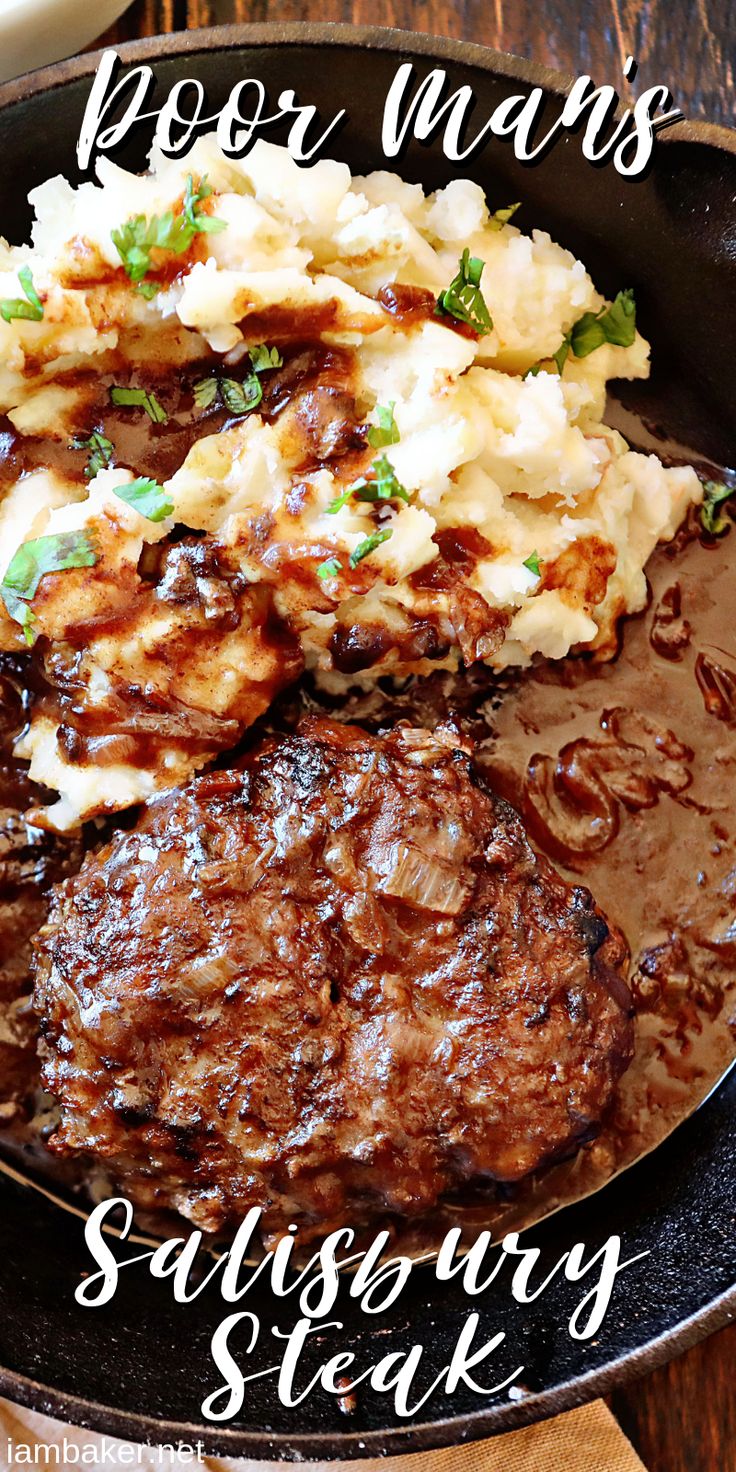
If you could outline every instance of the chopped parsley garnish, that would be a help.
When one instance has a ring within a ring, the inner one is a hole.
[[[8,613],[23,629],[26,642],[31,646],[35,639],[34,628],[35,616],[29,605],[36,593],[41,580],[45,574],[68,569],[95,565],[98,558],[92,539],[85,531],[71,531],[41,537],[22,544],[15,553],[5,573],[0,589]]]
[[[340,561],[337,557],[331,557],[322,562],[317,568],[317,576],[322,580],[339,576],[342,570],[342,565]]]
[[[283,359],[279,351],[275,346],[270,348],[263,343],[249,348],[249,355],[253,371],[258,373],[283,366]]]
[[[587,312],[574,324],[552,357],[561,375],[570,350],[577,358],[584,358],[606,343],[626,347],[634,344],[636,333],[636,309],[633,291],[627,288],[619,292],[610,307],[604,307],[597,313]]]
[[[193,387],[193,393],[195,405],[202,410],[209,408],[219,395],[219,380],[213,376],[198,381]]]
[[[246,415],[256,408],[262,399],[262,388],[257,375],[253,373],[241,382],[228,378],[211,377],[200,380],[193,387],[194,400],[198,408],[204,410],[210,407],[219,397],[229,412],[236,416]]]
[[[395,401],[391,401],[388,406],[376,405],[377,424],[368,426],[366,437],[368,444],[373,448],[379,448],[399,442],[400,434],[394,418]]]
[[[109,466],[112,462],[115,451],[113,443],[99,431],[94,431],[86,438],[80,435],[73,436],[68,445],[69,450],[88,451],[88,459],[84,473],[86,477],[95,477],[99,471]]]
[[[143,516],[155,523],[160,522],[173,513],[173,503],[165,489],[152,478],[141,477],[131,482],[115,487],[115,494]]]
[[[226,377],[218,380],[220,394],[228,411],[235,416],[243,416],[253,411],[261,401],[263,391],[257,375],[253,373],[240,382]]]
[[[523,563],[524,567],[537,578],[540,576],[540,570],[541,560],[535,549]]]
[[[213,192],[204,177],[195,192],[192,176],[188,175],[186,182],[182,212],[175,215],[171,210],[160,216],[147,217],[143,215],[131,217],[120,227],[111,232],[111,236],[129,279],[136,284],[141,282],[152,268],[151,252],[155,249],[167,251],[177,255],[187,251],[198,233],[217,233],[227,228],[227,222],[200,212],[199,206]]]
[[[448,314],[472,327],[479,336],[484,336],[492,330],[493,322],[480,288],[480,283],[485,263],[479,258],[470,256],[469,249],[465,248],[458,264],[458,272],[448,288],[441,292],[437,302],[436,314],[441,316]]]
[[[43,306],[34,286],[32,272],[28,266],[24,266],[18,272],[18,280],[26,298],[4,299],[0,302],[0,315],[8,323],[14,319],[24,319],[36,321],[42,321],[44,314]]]
[[[349,562],[353,569],[379,546],[391,538],[393,534],[392,529],[387,528],[380,530],[376,530],[361,541],[350,555]]]
[[[367,502],[386,501],[396,499],[409,503],[410,497],[406,490],[399,481],[391,464],[387,457],[383,455],[374,460],[371,467],[374,473],[374,478],[369,480],[362,476],[345,489],[327,508],[328,514],[336,514],[352,498],[359,501]]]
[[[370,480],[362,477],[346,488],[344,492],[327,507],[328,514],[336,514],[353,496],[356,500],[372,502],[402,500],[407,503],[411,498],[396,476],[394,469],[387,457],[383,454],[372,463],[374,478]],[[350,555],[349,565],[353,569],[393,534],[391,527],[376,530],[362,539]],[[317,570],[319,577],[324,578],[337,575],[341,565],[333,558],[323,563]],[[392,413],[392,407],[386,413]]]
[[[633,290],[627,289],[619,292],[610,307],[605,307],[597,313],[588,312],[574,324],[571,334],[571,347],[575,357],[585,357],[605,343],[627,347],[634,343],[636,334],[636,309]]]
[[[409,504],[410,496],[397,478],[394,467],[384,454],[372,462],[375,479],[369,481],[362,477],[352,485],[350,489],[356,500],[370,502],[397,499]]]
[[[227,227],[227,222],[200,212],[198,207],[213,193],[212,188],[207,182],[207,175],[203,176],[195,192],[192,175],[188,175],[186,180],[183,209],[183,216],[193,235],[197,233],[219,233]]]
[[[328,514],[337,514],[352,497],[354,489],[354,485],[359,485],[363,482],[356,482],[345,489],[340,496],[334,499],[327,508]]]
[[[123,226],[110,233],[129,279],[134,283],[139,284],[152,268],[151,252],[155,248],[181,254],[190,246],[193,236],[190,228],[181,216],[175,216],[170,211],[161,216],[146,217],[142,215],[129,218]]]
[[[728,529],[730,524],[727,518],[721,515],[719,509],[724,502],[736,495],[736,486],[727,486],[723,483],[710,480],[705,482],[703,486],[704,494],[703,502],[700,509],[700,518],[703,528],[710,536],[717,537],[722,536]]]
[[[569,354],[571,343],[571,332],[565,335],[560,346],[552,356],[552,360],[556,365],[559,375],[562,376],[563,370]]]
[[[149,392],[143,388],[112,386],[110,390],[110,400],[117,407],[133,407],[142,409],[147,413],[154,424],[165,424],[168,419],[168,415],[153,393]]]
[[[522,375],[524,380],[531,377],[535,377],[540,373],[541,363],[536,363],[526,370],[526,372]]]
[[[146,300],[152,300],[158,293],[160,289],[160,283],[144,281],[139,282],[136,289]]]
[[[196,406],[203,410],[209,408],[219,397],[232,415],[241,416],[252,412],[261,401],[263,393],[258,374],[282,366],[283,360],[277,348],[261,344],[250,348],[251,372],[241,381],[213,375],[200,380],[192,386]]]
[[[520,207],[521,202],[517,202],[509,206],[497,209],[491,216],[489,222],[490,229],[499,230],[510,221],[513,216]]]

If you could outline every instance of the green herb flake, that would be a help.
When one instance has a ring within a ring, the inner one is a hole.
[[[165,489],[152,478],[141,477],[129,483],[115,487],[115,494],[151,522],[158,523],[170,516],[173,511],[173,503]]]
[[[491,216],[489,222],[490,229],[499,230],[508,223],[521,206],[521,202],[517,202],[508,206],[497,209]]]
[[[36,636],[34,627],[37,621],[34,612],[26,602],[18,601],[17,610],[14,616],[16,621],[21,625],[26,643],[30,648],[34,645]]]
[[[552,358],[557,368],[559,375],[562,376],[563,370],[569,354],[571,345],[571,334],[567,333],[560,346]]]
[[[190,173],[186,178],[183,208],[183,214],[186,221],[192,228],[196,229],[197,219],[196,214],[197,206],[212,195],[212,189],[207,180],[207,175],[203,176],[196,192],[194,188],[193,177]]]
[[[24,266],[18,272],[18,280],[26,299],[3,299],[0,303],[0,315],[8,323],[15,319],[23,319],[35,321],[42,321],[44,314],[43,306],[34,286],[32,272],[28,266]]]
[[[182,217],[177,217],[170,211],[161,216],[148,217],[141,215],[129,218],[124,225],[111,231],[111,237],[127,275],[134,284],[141,283],[152,267],[151,251],[155,248],[180,254],[188,248],[193,238],[191,230]]]
[[[141,283],[152,267],[151,253],[154,249],[163,250],[178,255],[188,251],[197,233],[218,233],[226,228],[226,222],[199,211],[199,206],[213,192],[204,178],[196,191],[190,174],[186,181],[182,212],[177,214],[170,210],[159,216],[147,217],[143,215],[131,217],[120,227],[111,231],[111,237],[129,279],[136,284]]]
[[[375,479],[369,481],[362,478],[353,485],[352,489],[356,500],[373,502],[377,501],[400,500],[408,504],[411,498],[399,480],[391,463],[384,454],[371,464]]]
[[[192,175],[188,175],[186,180],[183,210],[184,218],[193,235],[197,233],[219,233],[227,228],[227,222],[200,212],[199,207],[212,193],[212,188],[207,182],[207,175],[204,176],[195,192]]]
[[[366,437],[368,444],[373,448],[379,448],[400,442],[400,434],[394,418],[395,401],[391,401],[388,406],[376,405],[377,424],[368,426]]]
[[[379,546],[391,538],[393,534],[392,529],[386,528],[372,533],[361,541],[350,555],[349,562],[352,570]]]
[[[342,571],[342,565],[340,561],[337,557],[331,557],[322,562],[317,568],[317,576],[322,580],[338,577]]]
[[[257,375],[282,366],[283,360],[277,348],[261,344],[249,349],[251,371],[243,381],[212,375],[202,379],[193,385],[193,394],[196,406],[203,411],[210,408],[219,398],[231,414],[242,416],[253,411],[262,400],[263,391]]]
[[[720,514],[720,507],[730,498],[736,495],[736,487],[728,486],[721,482],[709,480],[703,483],[704,496],[700,511],[700,518],[703,529],[710,535],[714,537],[721,537],[729,528],[730,522],[726,517]]]
[[[113,443],[99,431],[94,431],[87,437],[77,435],[73,436],[68,445],[69,450],[88,451],[88,459],[84,474],[89,478],[96,476],[102,469],[106,468],[112,463],[115,451]]]
[[[263,392],[257,374],[253,372],[241,382],[233,379],[210,376],[195,383],[192,390],[196,407],[203,411],[209,409],[219,398],[231,415],[241,417],[251,412],[261,403]]]
[[[570,351],[578,358],[584,358],[606,343],[626,347],[634,344],[636,333],[636,309],[634,295],[630,288],[619,292],[610,307],[604,307],[598,313],[586,312],[570,329],[552,358],[561,376]]]
[[[158,293],[161,288],[159,283],[153,282],[148,282],[144,280],[138,283],[136,290],[148,301],[152,300]]]
[[[191,389],[197,409],[209,409],[219,393],[219,384],[217,378],[199,378]]]
[[[227,378],[218,379],[219,392],[226,407],[231,414],[237,416],[244,416],[251,412],[258,406],[262,399],[263,391],[257,375],[253,373],[241,382]]]
[[[535,549],[523,563],[523,567],[539,579],[540,576],[541,560]]]
[[[539,374],[541,367],[541,363],[534,363],[523,375],[523,380],[535,377]]]
[[[218,397],[219,389],[218,378],[211,376],[200,380],[193,385],[193,395],[196,407],[204,410],[210,407]]]
[[[636,333],[636,307],[633,293],[630,289],[619,292],[610,307],[604,307],[599,313],[587,312],[575,323],[570,332],[570,345],[575,357],[584,358],[605,343],[626,347],[634,344]]]
[[[467,247],[463,252],[458,264],[458,272],[448,288],[441,292],[437,302],[436,313],[441,316],[448,314],[472,327],[479,337],[486,335],[492,330],[493,322],[480,288],[480,283],[485,263],[479,258],[471,256]]]
[[[98,555],[91,537],[85,531],[73,531],[40,537],[22,544],[13,556],[0,585],[0,593],[10,616],[23,628],[26,642],[33,645],[35,616],[29,606],[37,591],[42,577],[49,573],[96,565]]]
[[[150,393],[143,388],[112,386],[110,390],[110,400],[117,407],[128,407],[141,408],[147,413],[154,424],[165,424],[168,419],[167,413],[156,398],[155,394]]]
[[[326,509],[328,514],[336,515],[352,497],[355,485],[367,484],[364,479],[349,486],[342,492],[340,496],[333,500]]]
[[[270,348],[263,343],[249,348],[249,355],[253,371],[257,374],[283,366],[283,359],[279,351],[275,346]]]
[[[398,479],[394,469],[387,457],[383,455],[372,462],[373,479],[361,477],[345,489],[327,508],[328,514],[336,514],[352,498],[358,501],[369,502],[400,500],[408,504],[411,497]]]

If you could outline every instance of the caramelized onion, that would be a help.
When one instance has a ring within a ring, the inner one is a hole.
[[[419,908],[447,914],[458,914],[463,907],[467,894],[467,886],[459,877],[457,870],[440,863],[411,843],[400,841],[392,845],[391,852],[392,865],[388,873],[382,877],[380,887],[382,891]]]

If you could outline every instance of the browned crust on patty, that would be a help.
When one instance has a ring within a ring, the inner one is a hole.
[[[296,1221],[323,1231],[338,1223],[369,1222],[388,1212],[410,1217],[428,1211],[444,1193],[480,1179],[513,1181],[568,1153],[597,1132],[634,1045],[623,947],[586,890],[572,887],[531,850],[518,815],[488,789],[454,735],[400,727],[384,737],[324,720],[308,720],[293,737],[263,743],[240,771],[214,772],[155,802],[132,831],[120,834],[55,891],[51,916],[37,943],[35,1004],[41,1017],[45,1082],[61,1101],[61,1122],[50,1144],[58,1153],[84,1151],[102,1161],[134,1200],[145,1207],[173,1207],[207,1229],[220,1229],[257,1203],[272,1231]]]

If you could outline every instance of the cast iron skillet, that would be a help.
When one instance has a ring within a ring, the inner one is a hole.
[[[201,1438],[211,1452],[275,1459],[358,1457],[430,1448],[485,1436],[564,1410],[653,1367],[728,1321],[736,1305],[733,1197],[736,1174],[731,1134],[736,1085],[733,1073],[687,1123],[650,1157],[591,1199],[566,1210],[528,1234],[548,1269],[578,1240],[593,1253],[613,1232],[622,1235],[626,1257],[650,1253],[621,1275],[603,1328],[593,1342],[575,1342],[566,1323],[582,1289],[567,1283],[522,1308],[509,1297],[507,1277],[472,1301],[455,1282],[440,1286],[421,1268],[393,1311],[375,1320],[356,1314],[348,1301],[331,1316],[346,1324],[340,1341],[312,1339],[304,1356],[302,1386],[336,1348],[354,1349],[359,1371],[391,1351],[425,1345],[424,1387],[447,1363],[468,1312],[480,1312],[479,1343],[503,1329],[508,1339],[491,1361],[486,1384],[501,1380],[522,1363],[516,1389],[485,1398],[462,1388],[449,1399],[439,1392],[410,1423],[397,1418],[386,1398],[362,1391],[351,1417],[319,1389],[294,1410],[280,1406],[271,1378],[252,1381],[242,1415],[224,1428],[203,1423],[201,1402],[222,1380],[208,1358],[213,1327],[231,1310],[213,1294],[182,1308],[140,1268],[127,1269],[109,1309],[84,1311],[72,1299],[81,1273],[89,1268],[80,1219],[28,1187],[0,1175],[0,1390],[22,1404],[120,1436],[152,1442]],[[736,196],[736,135],[708,125],[681,125],[660,140],[648,178],[634,183],[584,162],[577,137],[557,146],[542,164],[528,169],[516,163],[508,142],[496,142],[463,167],[498,204],[523,199],[519,224],[546,228],[584,260],[603,292],[634,286],[643,330],[656,346],[651,384],[625,389],[628,405],[719,464],[736,461],[732,408],[736,395],[736,361],[733,351],[733,201]],[[260,76],[274,100],[286,86],[318,105],[326,119],[345,106],[351,120],[327,148],[360,172],[383,165],[379,135],[382,101],[400,59],[412,58],[419,78],[437,64],[447,67],[453,87],[471,83],[482,119],[509,93],[542,85],[551,118],[569,82],[558,74],[475,46],[389,31],[338,26],[254,25],[145,40],[120,47],[126,63],[152,62],[162,91],[182,76],[198,76],[215,107],[240,77]],[[74,147],[96,57],[87,55],[0,88],[0,222],[11,240],[22,239],[30,220],[24,200],[29,189],[58,170],[74,177]],[[240,1304],[261,1314],[265,1329],[245,1373],[273,1364],[280,1351],[269,1326],[288,1328],[295,1316],[288,1299],[275,1309],[262,1292]],[[410,147],[397,166],[405,177],[437,188],[455,173],[436,141]],[[146,142],[140,134],[118,157],[126,166],[143,167]]]

